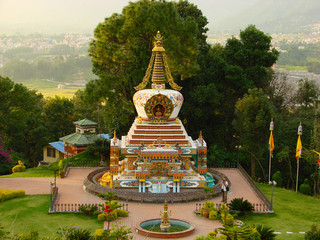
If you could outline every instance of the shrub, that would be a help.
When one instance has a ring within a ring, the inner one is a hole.
[[[106,193],[100,193],[97,195],[101,198],[109,201],[118,199],[118,196],[115,192],[111,191],[106,191]]]
[[[209,197],[211,197],[215,195],[215,191],[211,188],[208,186],[206,186],[202,189],[204,193],[205,192]]]
[[[102,221],[102,222],[106,221],[106,217],[107,217],[105,213],[102,213],[98,215],[98,221]]]
[[[104,229],[96,229],[94,235],[94,239],[101,238],[103,235],[105,231]]]
[[[212,220],[216,220],[217,218],[218,212],[214,210],[213,210],[209,212],[209,219]]]
[[[303,184],[300,185],[300,189],[299,190],[302,194],[311,195],[312,195],[311,186],[310,187],[308,179],[305,179]]]
[[[110,207],[110,209],[115,210],[115,209],[120,208],[123,206],[117,202],[119,201],[113,200],[111,201],[105,201],[105,205],[111,206]]]
[[[12,171],[13,173],[18,172],[22,172],[26,170],[26,168],[24,164],[23,165],[22,161],[19,160],[18,163],[18,165],[14,166],[12,169]]]
[[[276,181],[277,182],[277,186],[282,187],[283,181],[282,175],[280,171],[275,172],[272,176],[272,181]]]
[[[128,217],[129,216],[129,212],[121,209],[116,209],[115,212],[116,212],[118,217]]]
[[[217,233],[215,232],[209,232],[207,235],[207,236],[212,238],[216,237]]]
[[[13,239],[16,240],[38,240],[39,238],[39,232],[36,230],[31,230],[30,233],[26,233],[24,234],[20,233],[14,236]]]
[[[223,224],[229,226],[233,225],[234,219],[234,217],[229,213],[226,214],[222,213],[221,215],[221,219]]]
[[[275,233],[274,235],[274,230],[271,229],[271,227],[265,226],[260,224],[258,225],[254,225],[251,227],[256,228],[256,229],[259,233],[260,235],[260,239],[263,240],[274,240],[276,237]]]
[[[93,215],[96,211],[97,213],[98,207],[99,206],[93,205],[92,206],[86,205],[82,205],[79,207],[79,211],[80,211],[85,214],[88,215]]]
[[[219,209],[219,211],[222,215],[222,213],[226,214],[229,213],[229,207],[224,204],[222,204]]]
[[[80,227],[74,226],[70,226],[62,229],[62,231],[58,232],[58,234],[62,239],[69,240],[91,240],[92,238],[91,232],[85,229],[81,229]]]
[[[23,190],[16,190],[18,191],[12,190],[0,190],[0,202],[3,201],[14,198],[25,196],[25,191]]]
[[[320,230],[318,229],[316,225],[312,225],[311,228],[311,230],[307,232],[306,232],[305,236],[305,240],[319,240],[320,238]]]
[[[247,200],[243,201],[243,198],[234,198],[228,205],[231,211],[236,211],[240,214],[238,215],[243,215],[247,213],[250,213],[254,211],[254,208],[252,204]]]

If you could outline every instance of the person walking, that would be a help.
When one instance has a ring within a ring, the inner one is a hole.
[[[225,177],[222,180],[221,185],[220,183],[221,187],[222,196],[222,200],[221,202],[227,203],[227,193],[229,189],[229,184]]]

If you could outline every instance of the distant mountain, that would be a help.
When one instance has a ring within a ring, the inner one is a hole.
[[[234,33],[238,33],[240,29],[245,29],[249,24],[253,24],[263,31],[269,33],[287,33],[310,32],[313,24],[320,24],[320,0],[258,0],[251,5],[224,19],[214,24],[213,29],[220,31],[228,31]]]

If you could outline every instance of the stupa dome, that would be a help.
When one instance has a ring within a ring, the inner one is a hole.
[[[168,120],[177,118],[180,110],[183,103],[183,95],[179,91],[168,89],[144,89],[135,93],[133,97],[133,101],[137,112],[139,117],[143,119],[158,119],[156,118],[164,119],[168,119]]]

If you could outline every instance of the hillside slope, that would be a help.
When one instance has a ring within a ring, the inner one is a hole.
[[[214,28],[218,30],[227,31],[238,33],[239,29],[245,29],[250,24],[255,24],[260,29],[268,33],[287,33],[308,32],[312,31],[312,26],[315,24],[320,24],[320,0],[315,0],[260,0],[230,16],[223,20],[216,23]]]

